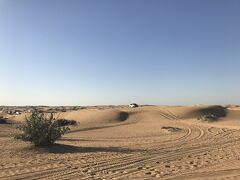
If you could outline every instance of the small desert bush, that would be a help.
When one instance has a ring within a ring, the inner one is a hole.
[[[38,113],[40,112],[36,111],[31,114],[29,118],[26,117],[25,122],[24,124],[20,125],[16,128],[21,131],[21,133],[16,135],[15,138],[18,139],[25,141],[29,141],[35,145],[36,146],[42,146],[51,145],[65,133],[70,129],[67,127],[62,127],[58,122],[56,119],[55,120],[52,113],[50,116],[46,116],[42,113]]]

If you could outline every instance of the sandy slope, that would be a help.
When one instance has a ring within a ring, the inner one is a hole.
[[[161,179],[220,179],[225,178],[240,179],[240,108],[236,107],[224,108],[216,106],[212,107],[202,106],[176,107],[160,106],[162,107],[149,106],[132,109],[124,107],[114,108],[91,108],[74,111],[63,112],[56,114],[56,116],[79,121],[80,125],[71,128],[71,131],[58,141],[58,145],[48,148],[37,150],[27,143],[16,141],[11,138],[11,133],[14,131],[12,125],[4,124],[0,124],[0,143],[1,149],[0,153],[1,157],[0,162],[0,179],[115,179],[150,179],[154,178]],[[215,114],[218,118],[210,122],[199,120],[204,115],[209,114],[209,112]],[[25,115],[13,117],[11,118],[16,121],[21,121]]]

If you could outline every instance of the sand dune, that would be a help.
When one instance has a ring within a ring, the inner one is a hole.
[[[87,179],[155,179],[221,179],[223,178],[240,179],[240,146],[238,142],[240,141],[240,107],[206,106],[180,106],[176,107],[166,106],[146,106],[137,108],[119,107],[103,107],[87,108],[74,111],[58,112],[54,116],[78,121],[79,125],[71,127],[71,131],[67,134],[52,147],[41,149],[35,149],[30,144],[13,140],[10,134],[14,131],[11,124],[0,124],[0,144],[1,148],[0,173],[0,179]],[[15,116],[11,116],[2,114],[15,122],[19,122],[23,121],[26,114]]]

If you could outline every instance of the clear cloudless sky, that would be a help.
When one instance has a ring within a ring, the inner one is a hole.
[[[234,0],[86,0],[0,0],[0,105],[90,105],[113,104],[127,104],[133,102],[141,104],[173,105],[204,104],[240,104],[240,0]]]

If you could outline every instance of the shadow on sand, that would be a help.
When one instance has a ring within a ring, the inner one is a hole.
[[[13,124],[11,121],[6,118],[5,118],[1,116],[0,117],[0,124]]]
[[[128,119],[129,115],[127,112],[120,112],[118,116],[120,117],[118,117],[120,121],[124,121]]]
[[[106,152],[110,152],[115,153],[113,152],[121,153],[125,153],[138,152],[143,151],[143,150],[123,148],[119,147],[83,147],[70,145],[60,144],[55,144],[53,145],[48,147],[44,147],[38,150],[42,151],[40,152],[45,152],[57,154],[74,153],[89,153]]]
[[[129,122],[125,123],[117,124],[109,125],[99,126],[91,127],[81,128],[72,130],[68,132],[69,134],[72,133],[87,131],[102,129],[112,128],[115,127],[124,126],[132,124],[134,124],[134,122]]]

